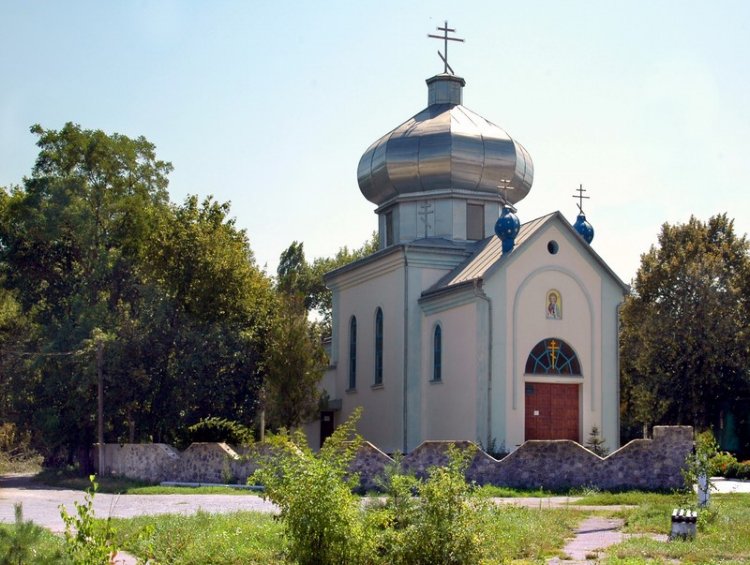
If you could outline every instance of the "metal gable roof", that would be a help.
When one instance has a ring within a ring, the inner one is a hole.
[[[475,252],[464,262],[442,278],[434,285],[422,293],[423,297],[438,293],[443,293],[455,287],[461,286],[471,281],[481,281],[497,268],[501,268],[505,261],[511,258],[513,254],[521,251],[527,242],[548,223],[556,218],[573,234],[577,241],[581,238],[574,229],[558,210],[523,224],[516,239],[516,244],[512,253],[504,256],[502,252],[502,243],[499,238],[492,236],[479,243]],[[614,281],[626,292],[630,289],[591,247],[580,239],[581,245]]]

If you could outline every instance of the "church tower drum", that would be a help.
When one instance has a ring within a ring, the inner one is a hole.
[[[494,225],[505,202],[503,188],[512,187],[507,196],[509,205],[518,202],[529,193],[533,180],[533,163],[527,150],[499,127],[462,105],[465,79],[444,72],[428,79],[428,107],[374,142],[361,157],[358,168],[358,183],[363,196],[378,206],[380,244],[381,248],[431,237],[457,241],[476,241],[492,235]]]

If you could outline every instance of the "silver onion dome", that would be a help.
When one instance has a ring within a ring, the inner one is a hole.
[[[465,84],[464,79],[453,75],[441,74],[428,79],[428,107],[373,143],[361,157],[358,168],[358,182],[362,193],[369,201],[381,206],[401,196],[427,192],[456,192],[503,196],[500,187],[509,180],[513,190],[507,194],[509,203],[516,203],[527,195],[533,182],[533,164],[530,156],[524,147],[513,139],[502,129],[462,105],[462,89]]]

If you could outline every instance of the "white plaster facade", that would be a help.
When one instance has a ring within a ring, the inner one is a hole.
[[[358,428],[365,438],[387,452],[409,452],[425,440],[470,440],[511,450],[525,441],[525,387],[528,382],[577,384],[579,388],[579,441],[585,441],[593,426],[597,426],[611,449],[619,446],[618,308],[626,287],[558,212],[523,225],[514,250],[502,255],[497,237],[464,246],[442,239],[425,239],[391,246],[328,275],[327,282],[333,293],[333,332],[330,368],[323,385],[333,402],[337,424],[346,419],[358,405],[364,409]],[[547,338],[561,339],[573,348],[581,365],[581,376],[525,374],[525,364],[534,345]],[[375,323],[378,307],[383,312],[383,383],[375,384]],[[545,299],[550,288],[558,291],[562,298],[562,319],[546,318]],[[350,327],[352,316],[357,320],[356,353],[356,387],[350,387]],[[439,324],[442,338],[441,380],[433,380],[434,334]],[[316,424],[309,427],[311,444],[319,444]],[[552,241],[556,244],[556,254],[548,251]]]
[[[471,440],[499,450],[512,450],[531,437],[550,439],[557,433],[584,442],[595,425],[611,449],[619,446],[618,309],[627,288],[589,245],[594,232],[581,213],[574,229],[558,211],[524,224],[513,238],[498,232],[516,245],[506,250],[494,233],[495,222],[528,193],[533,181],[533,166],[528,152],[501,129],[462,106],[464,80],[449,74],[428,78],[428,107],[375,142],[363,155],[357,173],[361,192],[377,206],[381,250],[370,256],[328,274],[325,281],[334,294],[330,367],[322,383],[330,401],[322,417],[339,424],[361,405],[360,434],[384,451],[409,452],[426,440]],[[315,421],[306,428],[312,447],[332,430]],[[551,319],[546,313],[549,294],[555,294],[559,316]],[[539,359],[528,374],[526,364],[533,349]],[[377,335],[377,311],[382,312],[382,336]],[[441,346],[436,356],[436,330],[439,326]],[[353,337],[352,320],[356,320],[356,341]],[[436,357],[441,370],[436,380]]]

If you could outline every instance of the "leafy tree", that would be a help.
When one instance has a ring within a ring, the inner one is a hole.
[[[327,336],[331,334],[332,300],[332,293],[326,286],[324,280],[325,274],[371,254],[378,250],[378,235],[374,232],[369,240],[363,243],[361,247],[354,249],[350,249],[346,246],[340,248],[333,257],[317,258],[311,263],[306,260],[304,252],[303,243],[295,241],[281,254],[279,266],[277,270],[277,288],[285,294],[301,297],[305,307],[308,311],[315,310],[319,316],[323,335]]]
[[[94,440],[95,374],[91,357],[83,354],[84,344],[97,328],[106,333],[114,331],[122,319],[133,316],[141,283],[138,266],[146,252],[148,237],[157,216],[167,203],[167,177],[172,165],[156,159],[153,145],[143,138],[133,139],[120,135],[82,129],[69,122],[59,131],[33,126],[30,131],[38,136],[39,154],[30,177],[24,179],[23,186],[3,192],[0,225],[0,266],[6,287],[13,290],[24,314],[30,317],[40,331],[34,359],[36,379],[28,382],[26,394],[36,408],[26,416],[53,450],[63,444],[87,446]]]
[[[320,394],[317,387],[325,368],[325,356],[322,346],[322,338],[331,334],[331,319],[332,297],[324,282],[324,274],[373,252],[377,247],[377,237],[373,233],[373,238],[359,249],[351,251],[346,247],[341,248],[333,258],[318,258],[311,263],[306,260],[303,243],[295,241],[281,254],[277,274],[277,290],[279,294],[279,307],[275,325],[271,332],[266,366],[267,378],[263,393],[264,403],[271,427],[296,427],[313,417],[319,406]],[[318,322],[310,322],[307,314],[312,310],[316,310],[319,318]]]
[[[294,428],[312,419],[318,410],[320,397],[318,386],[326,365],[326,358],[323,349],[318,326],[308,320],[306,311],[295,298],[281,296],[279,302],[278,313],[274,324],[270,331],[266,360],[265,398],[269,424],[273,428]]]
[[[622,403],[624,424],[649,426],[655,424],[690,424],[700,429],[714,425],[723,406],[734,406],[739,399],[750,396],[750,377],[747,366],[750,338],[750,261],[748,240],[736,235],[732,221],[723,214],[711,218],[705,223],[693,217],[684,225],[663,224],[657,245],[644,254],[633,285],[633,293],[627,297],[622,309],[621,355],[622,363]]]
[[[146,376],[143,393],[151,408],[147,415],[148,428],[155,437],[163,441],[173,441],[178,430],[210,416],[228,418],[249,427],[255,418],[267,338],[274,317],[275,303],[270,280],[256,267],[245,232],[234,227],[234,221],[228,217],[229,206],[208,198],[199,204],[197,198],[190,196],[182,206],[172,208],[172,214],[163,216],[152,243],[152,251],[145,268],[154,286],[144,305],[145,311],[129,331],[142,338],[133,344],[143,362],[137,366]]]
[[[189,197],[181,207],[169,203],[166,190],[171,164],[156,159],[154,146],[145,139],[93,131],[68,123],[59,132],[34,126],[40,152],[32,173],[20,186],[0,190],[0,301],[0,392],[12,391],[10,400],[0,399],[0,409],[23,427],[37,430],[46,454],[71,459],[77,450],[84,455],[95,438],[97,369],[94,343],[106,336],[103,373],[105,380],[105,440],[173,440],[189,425],[209,417],[228,418],[249,426],[254,419],[262,373],[267,331],[271,324],[274,305],[272,282],[256,267],[246,234],[228,217],[230,205]],[[21,377],[8,375],[22,368]]]

